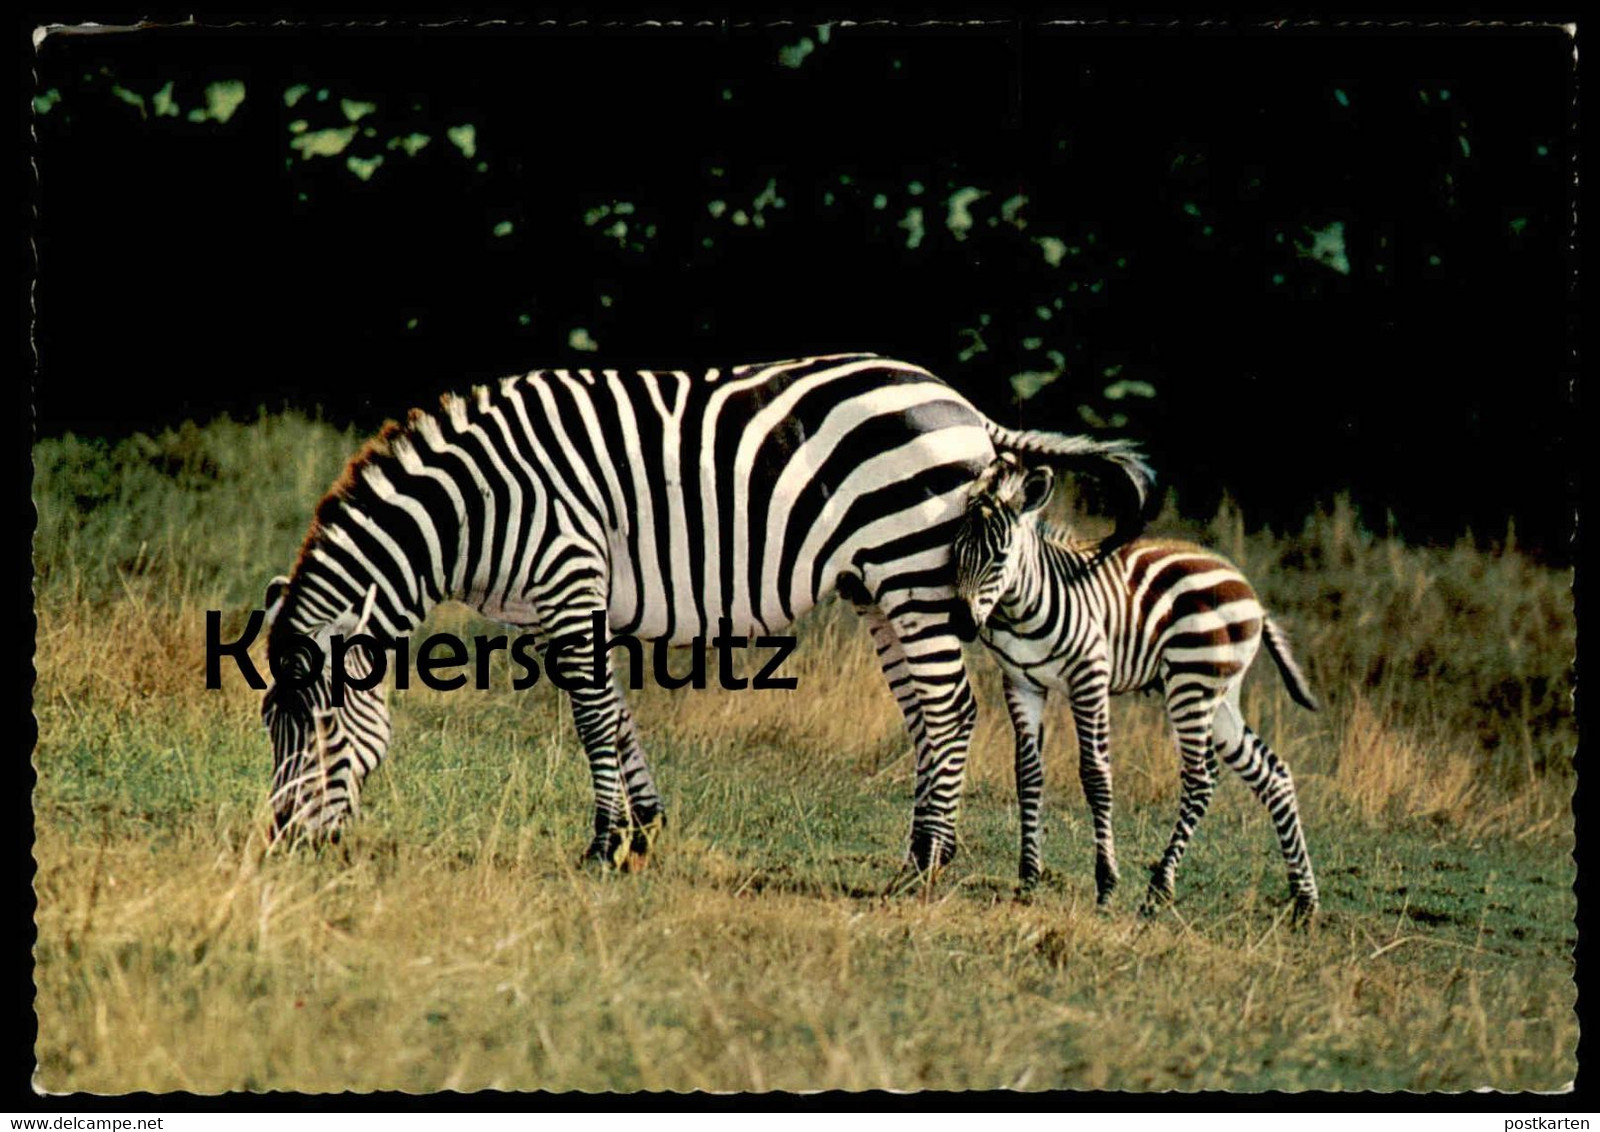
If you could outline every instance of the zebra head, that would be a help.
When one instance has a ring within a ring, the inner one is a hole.
[[[385,754],[392,734],[383,682],[367,690],[352,686],[366,681],[373,671],[373,660],[364,646],[351,647],[343,659],[347,679],[340,704],[334,704],[330,645],[335,634],[348,638],[364,633],[374,599],[370,592],[362,610],[351,609],[307,636],[324,656],[319,673],[310,676],[312,657],[286,640],[289,654],[279,662],[284,679],[270,685],[262,702],[262,717],[272,742],[274,761],[271,798],[273,813],[272,839],[336,840],[345,817],[358,811],[360,783]],[[288,595],[289,579],[279,577],[268,586],[266,602],[270,652],[275,639],[269,632]]]
[[[1003,452],[980,475],[970,489],[965,512],[955,538],[954,553],[957,593],[970,611],[974,624],[981,628],[999,602],[1015,588],[1023,556],[1017,553],[1025,528],[1031,529],[1053,489],[1054,475],[1049,467],[1026,469],[1015,455]]]

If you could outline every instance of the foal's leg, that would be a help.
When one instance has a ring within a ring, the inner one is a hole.
[[[1007,673],[1004,677],[1004,693],[1014,732],[1015,744],[1015,776],[1021,828],[1021,845],[1018,874],[1021,888],[1025,891],[1034,887],[1041,874],[1040,811],[1043,782],[1042,756],[1043,726],[1042,716],[1047,694],[1045,689],[1024,680],[1018,680]]]
[[[1080,783],[1092,817],[1095,845],[1095,876],[1098,905],[1103,908],[1108,905],[1119,878],[1112,825],[1113,795],[1109,745],[1109,674],[1104,664],[1094,663],[1079,668],[1070,678],[1071,704],[1078,741]]]
[[[1212,749],[1212,726],[1220,696],[1218,690],[1208,686],[1195,684],[1173,686],[1169,683],[1166,698],[1167,713],[1174,731],[1180,756],[1181,793],[1177,821],[1164,854],[1153,870],[1141,914],[1152,915],[1174,898],[1175,874],[1199,823],[1208,808],[1215,786],[1216,761]]]
[[[1240,774],[1269,812],[1287,865],[1289,889],[1294,903],[1293,918],[1297,923],[1309,919],[1318,908],[1319,895],[1299,815],[1295,787],[1289,768],[1243,720],[1239,707],[1238,690],[1236,686],[1217,711],[1217,746],[1224,762]]]

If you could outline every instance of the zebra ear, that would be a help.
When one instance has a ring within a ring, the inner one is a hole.
[[[290,581],[288,577],[280,575],[272,579],[267,585],[263,602],[265,612],[264,627],[270,630],[280,611],[287,594]]]
[[[1025,513],[1041,509],[1049,499],[1054,485],[1054,473],[1050,467],[1038,467],[1029,472],[1024,479],[1022,486],[1021,512]]]

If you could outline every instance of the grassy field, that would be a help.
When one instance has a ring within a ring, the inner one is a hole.
[[[1124,886],[1110,915],[1094,911],[1091,844],[1064,708],[1051,707],[1045,852],[1052,873],[1029,904],[1013,899],[1017,841],[1009,736],[992,663],[973,653],[984,711],[969,770],[960,855],[930,893],[882,900],[909,832],[910,748],[853,613],[825,606],[801,625],[797,692],[638,692],[633,703],[673,820],[649,872],[602,876],[575,866],[591,815],[586,770],[565,709],[546,682],[530,693],[461,691],[393,693],[397,737],[350,837],[325,853],[265,853],[260,833],[271,758],[255,694],[229,669],[222,691],[203,689],[204,611],[219,608],[230,639],[272,575],[289,567],[315,501],[359,439],[294,416],[98,444],[62,438],[37,445],[37,1086],[45,1091],[571,1089],[1560,1089],[1575,1076],[1571,663],[1575,650],[1569,579],[1515,549],[1415,548],[1372,534],[1342,505],[1291,533],[1256,532],[1230,508],[1201,528],[1164,518],[1156,528],[1200,538],[1240,562],[1294,638],[1325,710],[1298,710],[1264,661],[1246,686],[1246,712],[1294,768],[1325,909],[1312,931],[1288,930],[1283,869],[1266,815],[1238,780],[1226,778],[1179,876],[1179,902],[1156,921],[1135,918],[1145,864],[1161,851],[1176,811],[1177,764],[1154,700],[1117,700],[1112,735]],[[473,617],[448,606],[431,623],[461,631]]]

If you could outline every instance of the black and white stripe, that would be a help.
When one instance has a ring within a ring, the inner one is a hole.
[[[1149,471],[1127,443],[1005,429],[986,419],[956,392],[919,367],[870,355],[844,355],[690,372],[557,370],[512,377],[387,428],[359,454],[320,506],[292,577],[279,589],[268,653],[280,654],[290,633],[318,637],[360,626],[384,641],[411,632],[436,602],[457,598],[496,620],[550,637],[585,633],[598,610],[613,631],[680,644],[715,635],[724,617],[738,636],[776,632],[837,589],[853,599],[871,628],[882,666],[915,744],[917,776],[911,860],[921,870],[948,861],[975,708],[961,656],[950,547],[970,483],[1000,448],[1112,475],[1134,523],[1148,494]],[[387,745],[387,708],[376,690],[348,693],[344,709],[274,691],[264,705],[278,766],[275,806],[280,828],[335,829]],[[594,835],[587,855],[623,863],[661,820],[661,803],[620,688],[572,691],[573,714],[590,763],[595,802]],[[334,772],[319,764],[318,717],[335,736],[363,725],[370,738]]]
[[[1000,456],[976,481],[954,544],[958,591],[1004,670],[1007,702],[1016,732],[1016,769],[1022,825],[1021,881],[1030,886],[1040,874],[1039,821],[1043,705],[1049,688],[1067,692],[1077,732],[1081,781],[1094,823],[1097,897],[1104,906],[1117,883],[1109,754],[1109,696],[1143,689],[1161,691],[1182,759],[1182,791],[1177,823],[1165,852],[1154,869],[1143,909],[1149,913],[1172,898],[1175,872],[1213,793],[1217,756],[1241,775],[1268,809],[1280,840],[1297,919],[1314,913],[1319,898],[1288,766],[1242,720],[1239,689],[1263,637],[1295,701],[1312,710],[1317,708],[1283,634],[1265,613],[1247,579],[1222,557],[1189,544],[1145,539],[1112,547],[1077,546],[1040,525],[1039,513],[1054,485],[1049,468],[1027,469],[1010,454]]]

